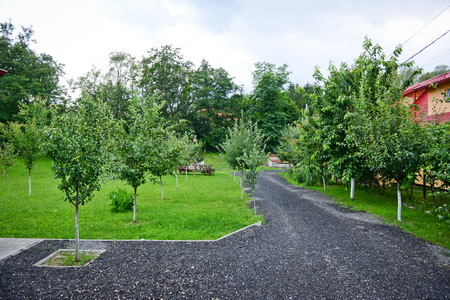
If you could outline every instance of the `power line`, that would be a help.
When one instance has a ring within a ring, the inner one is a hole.
[[[449,55],[450,55],[450,53],[446,54],[446,53],[450,51],[450,48],[446,50],[440,54],[436,56],[421,66],[424,67],[429,64],[432,63],[434,63],[436,60],[439,61],[445,58]],[[445,54],[447,55],[444,55]]]
[[[403,62],[404,63],[408,62],[409,61],[416,56],[433,44],[438,40],[445,36],[450,30],[450,29],[448,30],[443,34],[439,37],[426,46],[418,52],[412,56],[408,59]]]
[[[450,5],[449,4],[447,7],[442,10],[442,11],[426,24],[414,34],[408,39],[403,43],[401,45],[403,46],[409,41],[413,38],[421,31],[426,27],[438,17],[446,10],[450,7]]]

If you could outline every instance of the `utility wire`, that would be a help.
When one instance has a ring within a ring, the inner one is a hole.
[[[450,30],[450,29],[448,30],[443,34],[439,37],[426,46],[418,52],[412,56],[408,59],[403,62],[404,63],[408,62],[409,61],[416,56],[433,44],[438,40],[445,36]]]
[[[403,46],[409,41],[413,38],[421,31],[426,27],[438,17],[446,10],[450,7],[450,5],[449,4],[447,7],[442,10],[442,11],[426,24],[414,34],[408,39],[403,43],[401,45]]]
[[[438,61],[442,60],[442,59],[447,57],[450,53],[446,54],[446,53],[450,51],[450,48],[446,50],[440,54],[435,57],[424,64],[421,66],[424,67],[429,64],[435,62],[436,60]],[[445,54],[447,55],[444,55]]]

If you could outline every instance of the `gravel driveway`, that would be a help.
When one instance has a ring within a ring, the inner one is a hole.
[[[0,299],[55,299],[59,298],[92,299],[263,299],[450,299],[450,269],[447,257],[439,255],[443,250],[389,225],[384,225],[378,220],[367,214],[348,210],[333,204],[318,193],[289,185],[275,172],[267,171],[261,174],[256,194],[260,208],[266,219],[266,225],[259,227],[252,227],[219,241],[211,242],[171,242],[145,241],[91,242],[95,248],[107,249],[99,258],[85,268],[48,268],[31,266],[56,250],[67,246],[68,241],[47,240],[13,257],[0,261]]]

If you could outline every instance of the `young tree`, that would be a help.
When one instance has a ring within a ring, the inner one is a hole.
[[[9,143],[5,143],[2,148],[1,146],[0,149],[0,164],[3,168],[4,180],[5,185],[6,183],[6,177],[7,169],[13,165],[15,161],[16,157],[16,154],[13,145]]]
[[[48,156],[53,160],[53,171],[56,178],[60,179],[59,189],[65,193],[65,199],[75,207],[75,219],[76,259],[78,259],[79,247],[79,206],[85,204],[92,199],[94,191],[99,190],[101,186],[101,178],[104,173],[109,157],[105,150],[106,145],[111,138],[108,129],[112,127],[111,118],[105,104],[91,98],[87,97],[79,100],[76,106],[65,114],[57,117],[52,128],[48,130],[47,145]]]
[[[399,65],[397,59],[401,52],[401,48],[397,48],[388,60],[379,45],[373,45],[367,38],[363,46],[365,51],[357,60],[357,70],[361,78],[358,96],[355,103],[361,126],[358,127],[359,133],[356,141],[366,158],[367,166],[378,175],[387,180],[395,180],[397,187],[398,212],[397,219],[401,223],[402,203],[400,189],[403,184],[407,184],[409,179],[414,178],[414,174],[418,172],[422,163],[421,156],[425,149],[425,140],[423,128],[412,120],[410,109],[402,99],[402,88],[398,75]]]
[[[163,122],[159,114],[159,106],[155,105],[153,98],[144,98],[135,96],[131,102],[129,108],[129,113],[127,117],[129,120],[128,124],[124,123],[117,140],[117,145],[115,161],[116,171],[120,179],[123,180],[134,189],[133,222],[137,223],[137,202],[136,200],[138,187],[146,182],[145,177],[146,173],[150,171],[151,159],[159,147],[158,145],[162,142],[163,131],[162,126]]]
[[[162,135],[159,145],[152,152],[149,165],[149,170],[152,176],[156,177],[159,180],[154,182],[159,183],[161,191],[161,200],[164,200],[164,196],[163,177],[169,175],[173,175],[175,166],[176,167],[178,160],[177,158],[180,150],[177,145],[169,144],[169,143],[165,136]]]
[[[241,198],[243,198],[244,179],[245,173],[246,170],[248,174],[247,178],[253,190],[255,186],[257,178],[256,169],[264,162],[265,158],[264,149],[265,151],[266,140],[261,131],[256,124],[250,121],[247,121],[243,118],[236,120],[233,127],[229,129],[226,140],[220,145],[220,147],[227,162],[230,167],[235,170],[239,170],[241,174],[240,182],[242,191]]]
[[[19,157],[23,158],[28,170],[28,190],[30,197],[32,193],[31,176],[31,172],[37,160],[42,153],[42,136],[45,123],[46,111],[43,105],[43,101],[39,99],[38,100],[27,105],[21,105],[19,113],[25,117],[25,123],[9,122],[8,125],[1,124],[1,130],[10,143],[12,143],[17,152]]]
[[[429,145],[428,151],[423,153],[424,165],[424,170],[430,184],[434,185],[437,180],[442,181],[442,188],[450,188],[450,122],[446,122],[441,124],[430,123],[426,128],[426,134],[428,137],[427,141]]]

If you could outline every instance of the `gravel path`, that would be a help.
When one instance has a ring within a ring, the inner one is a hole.
[[[211,242],[172,242],[144,241],[92,242],[87,247],[107,249],[99,258],[85,268],[51,268],[31,266],[51,253],[56,249],[67,247],[68,241],[47,240],[13,257],[0,261],[0,299],[161,299],[400,299],[450,299],[450,269],[447,258],[438,254],[442,250],[410,235],[395,227],[383,224],[368,214],[348,210],[333,204],[318,193],[291,186],[275,173],[268,171],[260,176],[256,194],[259,206],[266,219],[266,225],[259,227],[252,227],[219,241]]]

